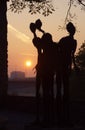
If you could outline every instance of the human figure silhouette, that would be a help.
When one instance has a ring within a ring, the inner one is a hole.
[[[42,80],[41,76],[42,78],[42,51],[41,44],[41,40],[38,36],[37,38],[36,32],[36,28],[37,29],[43,33],[45,32],[41,29],[42,23],[40,19],[37,19],[35,23],[31,23],[30,25],[30,29],[33,34],[34,37],[32,41],[34,46],[37,48],[38,57],[37,60],[37,65],[35,66],[36,72],[36,103],[37,107],[36,116],[36,123],[39,123],[40,121],[39,112],[40,98],[40,88]]]
[[[59,53],[60,58],[59,62],[60,66],[59,64],[59,69],[57,69],[56,74],[57,90],[56,98],[57,106],[57,111],[58,123],[61,123],[61,119],[63,119],[63,123],[66,124],[64,123],[69,123],[69,78],[71,71],[72,65],[72,61],[76,69],[76,66],[74,54],[76,50],[77,45],[77,41],[74,38],[74,36],[76,29],[72,22],[69,22],[66,26],[66,28],[69,34],[68,36],[61,38],[58,44],[59,48],[59,51],[60,55]],[[63,85],[63,96],[61,93],[61,88]]]
[[[39,27],[41,27],[41,23],[40,22],[42,21],[37,20],[35,24],[33,23],[30,24],[30,28],[34,35],[33,42],[34,46],[37,48],[38,54],[38,62],[36,68],[37,72],[36,77],[36,92],[37,102],[38,102],[37,104],[39,105],[39,93],[40,85],[42,85],[43,95],[43,121],[44,125],[46,125],[50,123],[54,120],[54,94],[53,89],[54,81],[55,65],[56,49],[56,44],[52,39],[52,35],[49,33],[44,33],[44,31]],[[37,37],[37,36],[35,32],[35,28],[36,28],[43,33],[42,37],[41,38]],[[37,116],[39,119],[39,114],[38,116],[39,109],[36,110],[38,110],[37,112]]]
[[[42,37],[41,39],[43,52],[43,60],[42,71],[43,69],[42,73],[43,71],[42,75],[42,79],[43,95],[43,99],[44,111],[43,116],[44,114],[44,123],[49,124],[53,123],[54,119],[54,92],[53,88],[54,82],[55,66],[56,49],[56,44],[54,41],[53,43],[52,36],[50,33],[45,33]]]

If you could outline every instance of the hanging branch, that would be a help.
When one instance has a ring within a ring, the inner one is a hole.
[[[69,15],[70,17],[70,12],[72,5],[73,1],[71,0],[70,0],[69,5],[69,9],[68,7],[67,13],[65,19],[65,25],[67,23],[68,19]]]
[[[78,0],[79,4],[80,4],[84,6],[85,6],[85,4],[81,1],[83,0]]]
[[[70,0],[68,5],[69,5],[66,15],[65,19],[64,24],[62,27],[60,24],[58,30],[64,30],[67,22],[70,21],[71,21],[72,16],[71,12],[71,8],[73,3],[73,0]]]
[[[59,29],[65,29],[65,26],[67,22],[72,21],[72,19],[76,16],[74,15],[76,14],[72,15],[71,10],[73,3],[74,5],[75,0],[69,0],[69,5],[66,15],[64,23],[64,26],[63,27],[59,26]],[[75,6],[77,6],[77,4],[79,4],[83,6],[85,10],[85,5],[83,1],[85,1],[85,0],[76,0],[76,2],[77,2]]]

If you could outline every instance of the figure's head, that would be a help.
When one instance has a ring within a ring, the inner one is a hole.
[[[48,43],[51,43],[52,41],[52,35],[50,33],[46,33],[42,36],[42,40]]]
[[[74,35],[76,30],[76,29],[72,22],[69,22],[66,26],[67,31],[71,34],[69,35]]]

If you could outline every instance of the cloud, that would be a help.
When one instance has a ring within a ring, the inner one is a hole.
[[[15,36],[23,42],[28,43],[29,43],[30,39],[31,41],[30,37],[29,37],[25,34],[21,32],[12,26],[13,25],[8,24],[8,29],[10,29],[14,34],[15,32]]]

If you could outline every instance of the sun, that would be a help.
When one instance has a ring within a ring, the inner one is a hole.
[[[32,63],[31,61],[26,61],[26,66],[29,67],[33,64]]]

